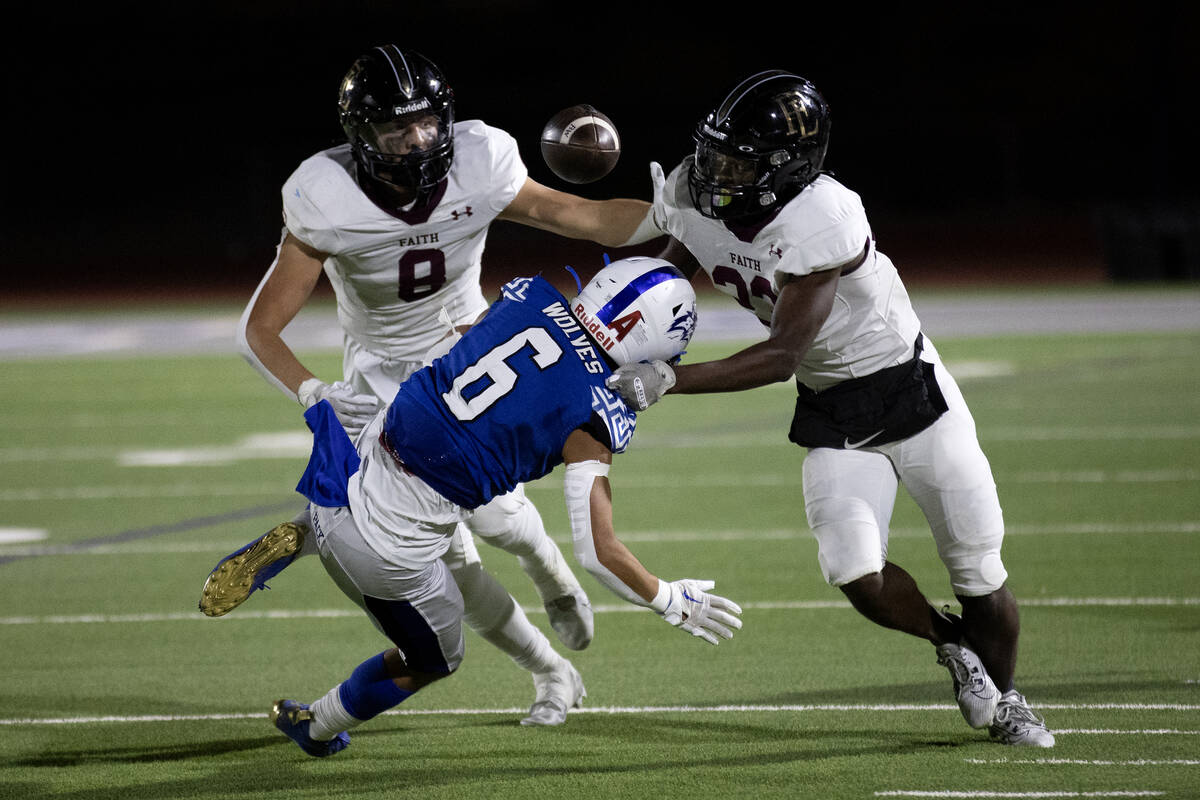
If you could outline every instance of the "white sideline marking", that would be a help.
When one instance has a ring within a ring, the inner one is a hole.
[[[85,542],[13,547],[0,540],[0,556],[97,555],[114,555],[180,553],[211,553],[216,559],[244,545],[245,539],[227,541],[145,542],[90,546]],[[754,531],[716,531],[706,530],[670,531],[622,531],[619,536],[624,542],[653,543],[732,541],[785,541],[795,539],[810,541],[810,533],[806,526],[793,529],[770,529]],[[1145,535],[1153,534],[1200,533],[1200,522],[1183,521],[1144,524],[1136,523],[1078,523],[1058,525],[1011,525],[1005,535],[1031,535],[1122,534]],[[930,534],[926,528],[895,528],[889,532],[889,538],[927,538]],[[550,537],[559,544],[570,544],[572,539],[564,534]],[[297,508],[304,501],[297,499]]]
[[[222,484],[203,486],[193,482],[162,486],[107,486],[7,489],[0,492],[0,502],[15,502],[22,501],[39,502],[61,500],[99,500],[155,498],[203,497],[279,496],[287,485]],[[304,501],[296,494],[298,505]]]
[[[44,540],[47,536],[47,532],[43,529],[21,528],[0,528],[0,544],[24,543]]]
[[[978,765],[991,764],[1050,765],[1118,766],[1200,766],[1200,760],[1186,759],[1154,760],[1145,759],[1125,760],[1095,760],[1058,758],[1012,759],[1005,758],[991,759],[977,759],[970,758],[964,759],[965,763]]]
[[[119,499],[265,495],[278,495],[290,489],[287,483],[274,482],[257,484],[208,484],[202,483],[170,484],[162,486],[126,485],[62,487],[36,487],[0,490],[0,502],[38,502],[58,500],[102,500]],[[1107,484],[1130,483],[1192,483],[1200,481],[1200,470],[1181,470],[1046,472],[1017,473],[996,476],[999,484]],[[687,476],[687,486],[691,488],[754,488],[791,487],[798,484],[798,463],[796,473],[757,474],[695,474]],[[157,466],[191,466],[216,464],[224,456],[217,447],[190,455],[177,452],[156,454],[142,453],[137,456],[145,466],[161,458]],[[681,482],[677,477],[614,478],[610,483],[621,491],[677,489]],[[525,486],[527,491],[545,491],[561,495],[562,487],[558,480],[548,478]],[[306,461],[307,453],[302,457],[292,457],[298,464]]]
[[[1139,730],[1120,730],[1112,728],[1054,728],[1054,736],[1068,736],[1076,734],[1091,736],[1193,736],[1200,735],[1200,730],[1182,730],[1175,728],[1147,728]]]
[[[886,797],[972,798],[1067,798],[1090,797],[1142,797],[1163,796],[1166,792],[1149,790],[1076,791],[1005,792],[988,790],[966,791],[922,790],[889,790],[874,792],[875,796]]]
[[[315,609],[303,610],[239,611],[233,615],[210,619],[199,611],[108,615],[102,614],[23,616],[0,617],[0,625],[77,624],[112,624],[189,621],[206,621],[223,622],[275,619],[287,620],[317,618],[357,618],[363,613],[357,609]],[[1200,598],[1044,598],[1020,601],[1025,606],[1080,607],[1105,606],[1125,607],[1154,606],[1189,606],[1200,605]],[[851,604],[844,600],[814,600],[810,601],[769,601],[740,603],[743,610],[852,610]],[[646,611],[642,607],[624,604],[601,604],[593,606],[593,613],[640,613]],[[526,615],[546,614],[543,606],[521,606]]]
[[[271,459],[307,459],[311,450],[312,436],[307,430],[252,433],[231,444],[216,444],[198,447],[143,449],[124,449],[117,446],[45,446],[0,448],[0,463],[112,460],[126,467],[196,466],[222,466],[241,461]],[[986,442],[1055,441],[1169,440],[1200,438],[1200,428],[1193,426],[1123,426],[1111,428],[1036,428],[1020,427],[980,428],[980,438]],[[718,432],[662,435],[650,432],[633,441],[630,449],[687,449],[777,445],[781,447],[794,448],[781,433]],[[1028,482],[1127,482],[1196,480],[1196,470],[1164,471],[1119,470],[1111,473],[1100,471],[1054,471],[1019,473],[1004,480]],[[89,419],[87,427],[106,423],[101,419]]]
[[[156,449],[126,451],[118,454],[117,463],[121,466],[133,467],[194,466],[220,466],[247,460],[270,459],[307,459],[311,452],[313,439],[311,433],[306,431],[295,432],[258,433],[245,436],[233,445],[192,448]]]
[[[786,704],[782,705],[728,705],[706,706],[680,705],[656,706],[596,706],[573,709],[570,714],[628,715],[672,713],[754,713],[841,712],[892,713],[940,711],[957,711],[956,704]],[[0,725],[58,725],[122,723],[210,721],[261,719],[267,717],[267,713],[231,712],[227,713],[168,715],[108,715],[36,718],[0,718]],[[383,716],[472,716],[498,714],[526,714],[528,707],[499,708],[393,709],[383,712]],[[1054,730],[1054,734],[1118,734],[1139,735],[1200,734],[1198,730],[1136,730],[1124,731],[1102,730]],[[1113,710],[1110,706],[1098,707],[1084,704],[1050,705],[1039,704],[1039,708],[1062,710]],[[1140,706],[1134,710],[1145,710]]]

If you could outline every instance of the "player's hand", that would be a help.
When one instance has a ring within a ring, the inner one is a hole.
[[[352,387],[344,381],[327,384],[314,377],[302,383],[297,393],[298,400],[305,408],[309,408],[322,400],[327,400],[348,434],[353,438],[360,432],[366,424],[382,407],[380,400],[373,395],[356,393]]]
[[[715,586],[714,581],[683,579],[668,583],[670,598],[665,611],[660,614],[667,622],[716,646],[719,642],[718,638],[731,639],[735,629],[740,629],[743,623],[739,616],[743,610],[733,601],[708,592]]]
[[[636,411],[643,411],[662,397],[676,382],[674,371],[669,365],[662,361],[655,360],[650,362],[640,362],[621,366],[610,376],[606,379],[606,386],[617,393],[626,403]]]

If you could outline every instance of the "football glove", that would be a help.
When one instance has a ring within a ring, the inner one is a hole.
[[[668,583],[664,582],[660,592],[670,592],[665,610],[659,613],[668,623],[714,645],[719,643],[718,637],[731,639],[735,629],[740,629],[743,623],[739,616],[743,610],[732,601],[709,592],[715,585],[713,581],[705,580],[683,579]]]
[[[667,233],[666,227],[667,213],[664,193],[666,180],[662,166],[657,162],[652,161],[650,165],[653,198],[652,205],[652,218],[657,228],[663,233]]]
[[[352,387],[343,380],[328,385],[316,378],[310,378],[302,383],[297,392],[297,399],[305,408],[309,408],[322,400],[327,400],[348,434],[354,438],[382,407],[380,400],[373,395],[356,393]]]
[[[673,369],[663,361],[656,360],[649,362],[641,362],[623,365],[606,379],[606,386],[617,393],[635,411],[643,411],[656,402],[675,384],[676,380]]]

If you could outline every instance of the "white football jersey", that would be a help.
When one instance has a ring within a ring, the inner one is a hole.
[[[870,247],[866,261],[849,275],[840,277],[832,310],[795,374],[809,388],[820,390],[847,379],[862,376],[910,359],[920,324],[893,263],[874,249],[873,238],[860,197],[826,174],[820,176],[793,199],[766,225],[740,237],[721,221],[705,217],[696,210],[688,193],[687,159],[668,175],[663,196],[666,232],[682,243],[708,274],[716,288],[734,297],[739,304],[756,314],[765,326],[770,324],[782,276],[804,276],[854,259]]]
[[[339,321],[346,334],[365,349],[392,360],[417,361],[447,332],[436,320],[444,307],[456,324],[470,321],[488,307],[479,285],[482,255],[490,222],[515,198],[528,176],[515,141],[508,133],[471,119],[454,125],[454,159],[441,195],[424,208],[392,215],[373,203],[355,181],[355,163],[348,144],[325,150],[305,160],[285,182],[282,192],[285,226],[295,237],[328,256],[323,267],[336,292]]]

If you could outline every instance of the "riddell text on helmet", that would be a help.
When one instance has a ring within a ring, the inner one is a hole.
[[[605,325],[590,315],[580,303],[576,303],[573,309],[576,316],[584,325],[586,329],[595,339],[600,346],[606,351],[610,351],[616,343]]]

